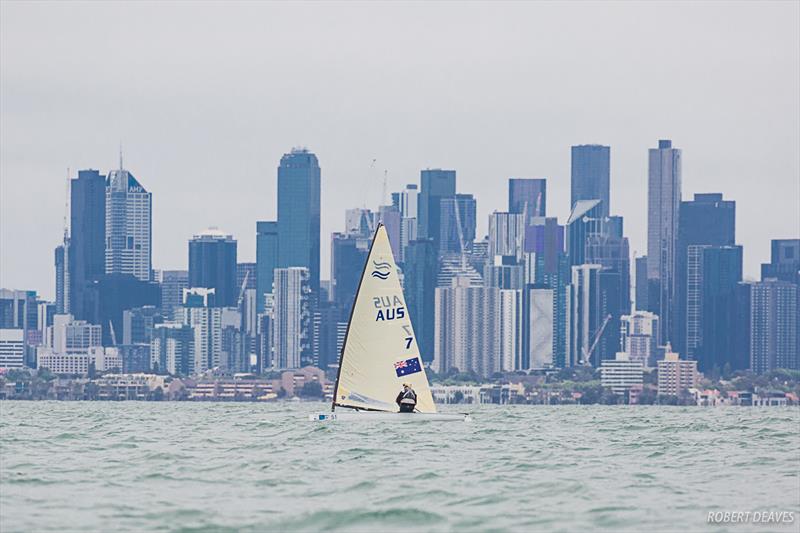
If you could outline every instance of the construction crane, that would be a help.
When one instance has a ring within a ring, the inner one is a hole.
[[[593,341],[588,351],[583,346],[583,350],[584,358],[582,364],[587,365],[587,367],[590,363],[590,359],[606,327],[610,321],[613,315],[607,314],[603,322],[600,327],[595,334]]]

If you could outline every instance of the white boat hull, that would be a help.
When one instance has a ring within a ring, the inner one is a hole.
[[[340,410],[333,412],[328,412],[309,414],[309,420],[321,422],[336,421],[377,421],[410,422],[433,421],[441,422],[448,421],[470,421],[469,414],[461,413],[400,413],[369,411]]]

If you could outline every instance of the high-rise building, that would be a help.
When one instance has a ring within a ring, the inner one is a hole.
[[[184,305],[175,310],[176,322],[193,327],[194,332],[193,361],[193,368],[190,373],[199,374],[211,369],[217,368],[232,371],[241,371],[237,365],[231,368],[229,354],[230,348],[226,334],[226,328],[238,329],[241,323],[241,315],[235,307],[216,307],[210,295],[214,294],[214,289],[199,288],[189,288],[184,293]]]
[[[331,272],[332,292],[331,297],[340,317],[346,320],[349,318],[355,296],[366,262],[371,240],[365,237],[351,236],[340,233],[333,233],[331,237]]]
[[[690,288],[691,281],[689,277],[698,273],[696,268],[701,257],[696,249],[690,261],[690,246],[733,246],[735,242],[735,201],[724,200],[721,193],[694,194],[695,195],[693,200],[680,202],[678,232],[675,253],[675,293],[673,310],[674,314],[672,321],[673,329],[670,340],[673,347],[678,353],[686,354],[687,358],[693,358],[696,345],[690,345],[688,329],[698,324],[689,325],[689,299],[698,295],[696,287]],[[701,371],[707,370],[701,362],[700,367]]]
[[[222,307],[231,307],[236,306],[239,291],[236,285],[237,242],[232,236],[225,233],[216,228],[210,228],[194,236],[189,242],[189,287],[215,289],[215,297],[216,305]]]
[[[438,268],[437,251],[433,239],[419,239],[410,242],[406,251],[406,258],[404,266],[404,293],[423,362],[427,363],[431,362],[434,356],[434,292],[437,285],[437,272]]]
[[[0,368],[6,369],[13,368],[22,368],[25,364],[25,343],[22,329],[14,329],[0,328]]]
[[[532,217],[546,217],[546,179],[542,178],[538,179],[509,178],[508,209],[509,213],[522,214],[527,214],[525,222],[526,226],[530,224]]]
[[[635,309],[639,311],[645,311],[649,308],[648,303],[648,288],[647,265],[647,256],[635,257]]]
[[[438,253],[439,247],[440,230],[441,198],[453,198],[456,193],[456,170],[427,169],[421,171],[421,187],[418,198],[417,232],[419,238],[429,238],[434,240],[434,245]]]
[[[771,242],[771,263],[766,263],[761,265],[761,280],[772,278],[789,282],[800,286],[800,239],[773,239]]]
[[[525,233],[525,229],[523,215],[505,212],[495,212],[489,215],[489,249],[488,253],[490,258],[497,256],[512,256],[518,258],[522,258]]]
[[[660,330],[657,315],[650,312],[638,310],[629,315],[623,315],[620,320],[620,335],[622,351],[628,354],[631,361],[638,361],[645,367],[650,367],[655,365],[657,355],[660,344]]]
[[[156,373],[186,376],[195,373],[195,336],[202,340],[202,332],[189,324],[173,322],[159,324],[155,327],[154,336],[150,345],[150,361],[152,368]]]
[[[105,243],[105,274],[130,274],[143,281],[151,281],[152,274],[152,196],[129,171],[123,169],[121,160],[119,169],[110,172],[106,181]]]
[[[56,354],[86,354],[89,348],[102,345],[102,329],[100,325],[90,324],[85,321],[75,320],[73,315],[55,315],[53,325],[47,328],[47,337],[44,345]]]
[[[552,368],[556,362],[555,354],[558,347],[556,340],[557,332],[555,319],[558,308],[556,300],[556,290],[546,285],[538,284],[528,284],[522,290],[522,322],[523,328],[522,337],[521,358],[515,370],[523,370]]]
[[[34,361],[35,346],[41,343],[39,336],[40,327],[38,317],[38,299],[35,291],[28,291],[0,289],[0,329],[20,329],[23,333],[23,337],[26,347],[26,364],[33,367]]]
[[[476,213],[477,209],[475,198],[470,194],[457,194],[452,197],[440,199],[440,217],[439,250],[440,254],[451,253],[459,253],[463,250],[471,249],[476,233]]]
[[[302,267],[276,268],[274,276],[274,312],[275,316],[274,331],[275,367],[279,369],[293,369],[312,364],[311,328],[312,322],[310,274],[307,268]]]
[[[265,295],[273,292],[273,273],[278,264],[278,223],[274,221],[257,221],[257,228],[256,246],[257,268],[257,306],[258,312],[263,312],[265,305]]]
[[[320,195],[321,170],[316,155],[304,148],[295,148],[282,157],[278,169],[278,268],[299,267],[308,269],[310,287],[314,298],[318,298],[320,282]]]
[[[739,370],[735,361],[736,293],[738,284],[742,279],[742,246],[723,246],[689,245],[687,251],[686,343],[686,358],[698,361],[699,371],[707,372],[715,368],[719,371],[729,364],[732,369]]]
[[[393,203],[399,210],[403,218],[412,218],[416,219],[418,214],[418,186],[415,184],[407,184],[403,191],[396,193],[392,193]]]
[[[510,372],[521,369],[522,351],[525,331],[523,324],[523,294],[521,290],[511,289],[500,289],[498,305],[499,320],[498,324],[499,366],[501,372]]]
[[[395,258],[399,257],[401,250],[401,233],[402,221],[399,209],[394,206],[380,206],[377,217],[377,221],[383,224],[386,229],[392,251]],[[374,230],[370,237],[374,236]]]
[[[558,224],[557,218],[553,217],[546,218],[542,217],[536,217],[528,221],[529,225],[525,228],[524,253],[535,253],[537,259],[544,271],[552,273],[557,270],[559,256],[565,252],[564,226]]]
[[[798,345],[798,302],[800,293],[796,284],[770,278],[750,284],[750,369],[758,374],[777,369],[800,370],[800,357]]]
[[[103,346],[114,346],[121,343],[123,332],[123,311],[130,309],[145,306],[160,307],[160,297],[161,291],[159,285],[154,282],[143,281],[130,274],[108,274],[99,277],[88,283],[85,292],[85,316],[89,322],[103,326]]]
[[[69,294],[69,303],[65,306],[78,320],[86,318],[84,298],[87,284],[105,273],[106,215],[106,179],[96,170],[79,170],[77,178],[72,179],[70,185],[70,223],[69,246],[67,256],[68,262]]]
[[[500,338],[500,305],[499,289],[473,285],[469,279],[455,278],[451,287],[438,287],[435,291],[435,336],[434,369],[438,372],[445,372],[456,369],[462,372],[473,372],[485,378],[501,370],[501,359],[497,356],[501,353]]]
[[[65,239],[65,243],[56,247],[54,252],[55,274],[56,312],[60,314],[64,314],[69,312],[69,273],[68,271],[67,256],[69,245],[67,236]]]
[[[586,248],[589,237],[593,235],[603,235],[607,234],[606,223],[607,217],[603,215],[602,200],[579,200],[574,204],[566,225],[566,246],[571,266],[586,264]]]
[[[484,268],[483,278],[485,286],[501,289],[522,289],[524,282],[524,274],[523,265],[518,262],[514,256],[495,256],[493,263],[487,264]]]
[[[355,236],[367,238],[371,238],[375,232],[378,215],[371,210],[366,208],[352,208],[345,211],[345,234],[349,236]]]
[[[599,145],[579,145],[571,147],[571,202],[570,207],[574,208],[575,204],[580,201],[593,200],[601,200],[601,204],[599,216],[608,216],[610,209],[610,147]]]
[[[166,317],[172,317],[173,310],[183,304],[183,290],[189,288],[189,275],[188,270],[164,270],[160,272],[158,280],[161,288],[161,307],[162,311]]]
[[[257,283],[257,267],[256,263],[237,263],[236,268],[236,279],[235,286],[237,290],[237,295],[243,291],[241,290],[256,289]]]
[[[163,314],[160,309],[154,306],[144,306],[123,311],[122,324],[122,338],[120,339],[124,345],[141,344],[149,344],[153,337],[155,327],[159,324],[166,321],[166,317]]]
[[[598,366],[599,358],[596,351],[592,352],[592,346],[595,341],[604,318],[601,314],[601,299],[599,274],[602,269],[601,265],[583,264],[572,267],[572,281],[570,287],[570,305],[571,317],[569,321],[570,328],[569,345],[569,357],[568,366],[589,365]]]
[[[676,269],[676,252],[681,196],[681,150],[673,148],[671,140],[659,140],[657,148],[649,150],[648,178],[648,242],[647,246],[648,268],[648,300],[649,310],[658,314],[661,319],[662,337],[664,341],[670,341],[673,331],[676,285],[675,275]]]
[[[699,376],[697,370],[697,361],[680,359],[678,354],[672,351],[668,343],[666,352],[663,359],[658,361],[657,377],[658,381],[657,387],[658,395],[671,396],[678,396],[691,388],[697,388],[699,381]]]

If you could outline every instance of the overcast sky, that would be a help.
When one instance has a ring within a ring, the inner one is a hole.
[[[745,275],[757,278],[760,264],[769,260],[769,239],[800,236],[800,3],[492,3],[301,3],[27,3],[3,1],[0,8],[0,287],[35,290],[51,299],[54,294],[53,250],[62,237],[67,169],[97,168],[104,172],[117,167],[119,142],[124,143],[125,165],[153,195],[153,268],[186,269],[187,239],[207,226],[218,226],[238,238],[240,261],[255,261],[255,222],[276,217],[276,171],[280,156],[300,144],[317,153],[322,169],[322,276],[328,277],[330,232],[343,230],[345,208],[380,204],[382,172],[387,169],[390,192],[419,179],[420,168],[456,168],[458,191],[477,195],[480,235],[485,234],[489,212],[507,209],[507,177],[548,177],[548,214],[564,222],[569,212],[570,145],[596,142],[611,146],[611,211],[624,216],[632,251],[646,250],[647,149],[668,137],[683,151],[683,198],[698,192],[720,192],[737,202],[737,241],[745,246]]]

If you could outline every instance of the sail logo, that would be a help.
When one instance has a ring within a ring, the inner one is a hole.
[[[374,268],[370,275],[381,280],[387,280],[391,272],[391,265],[387,262],[379,262],[372,260]]]

